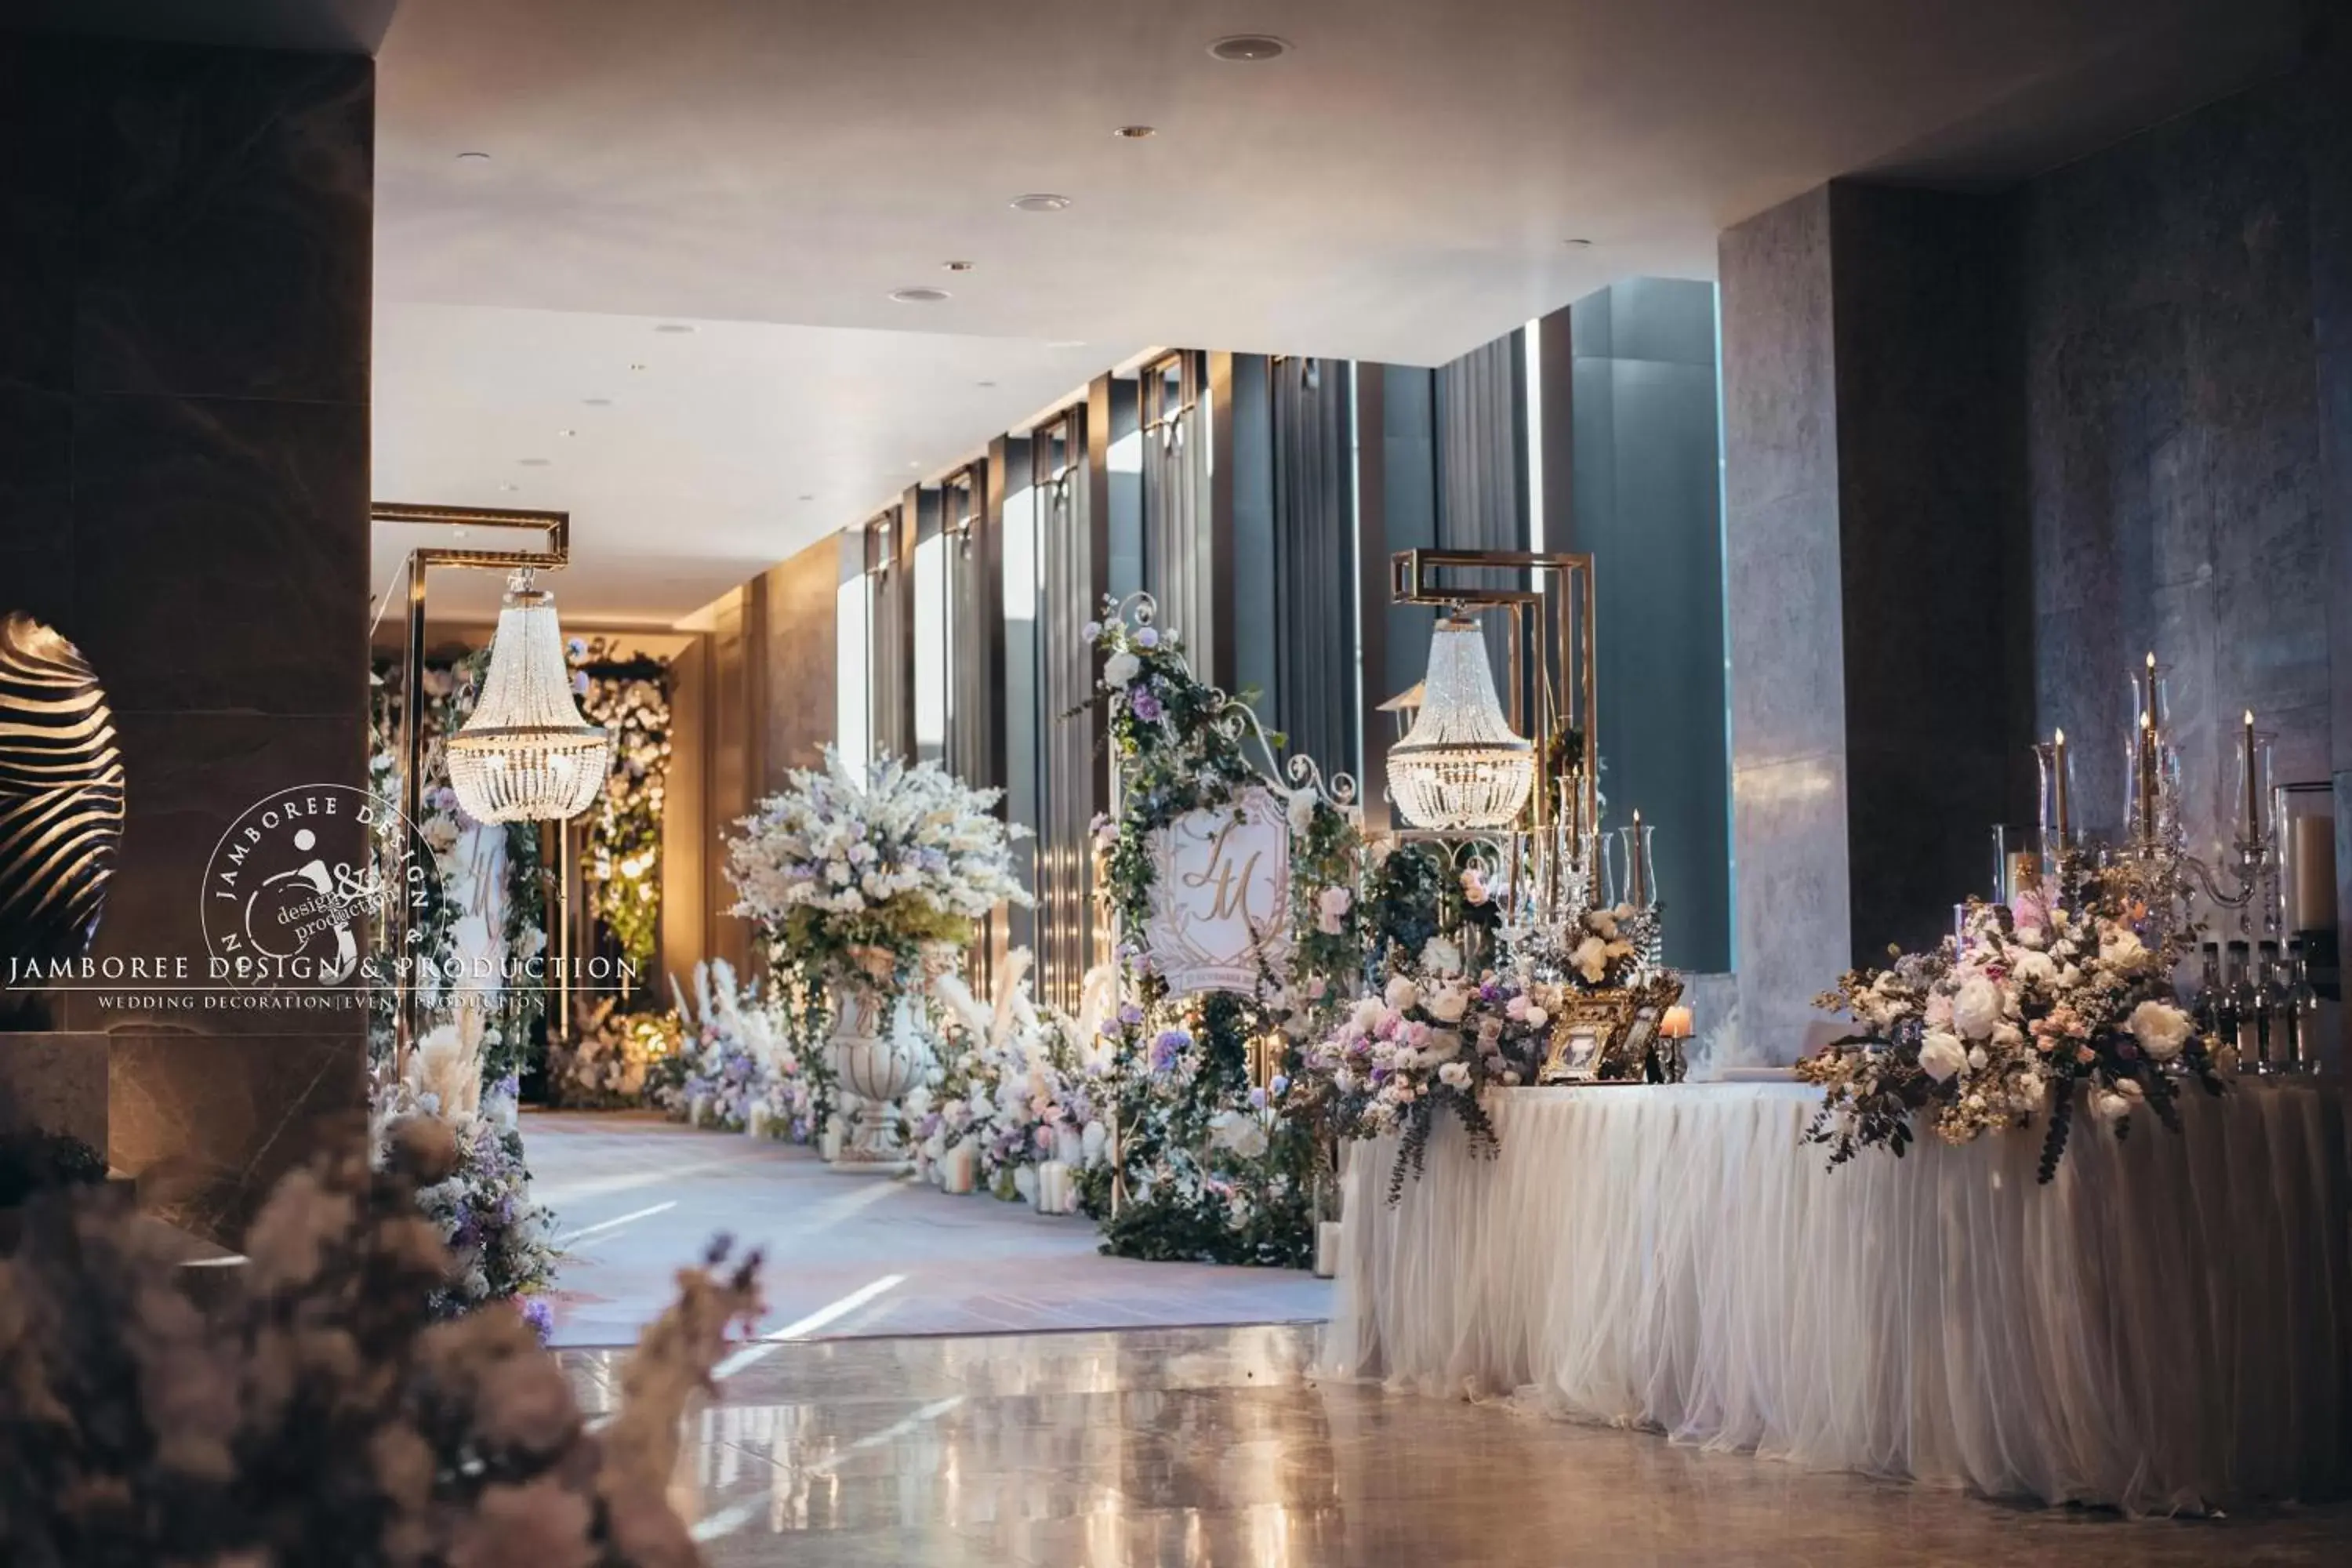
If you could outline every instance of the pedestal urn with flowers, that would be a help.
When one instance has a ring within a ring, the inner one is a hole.
[[[857,1127],[840,1152],[845,1165],[896,1167],[901,1161],[893,1107],[921,1080],[930,1060],[920,1013],[931,979],[957,964],[981,921],[1001,903],[1031,903],[1013,872],[1009,845],[1027,830],[1005,824],[994,811],[1001,791],[972,789],[929,762],[910,767],[896,758],[855,764],[828,745],[821,770],[794,770],[783,791],[765,800],[729,843],[728,876],[740,895],[733,912],[756,922],[774,964],[816,983],[830,998],[833,1026],[827,1048],[838,1083],[860,1100]]]

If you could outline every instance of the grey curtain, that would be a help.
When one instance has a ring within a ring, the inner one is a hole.
[[[1275,618],[1276,722],[1293,752],[1312,755],[1328,775],[1341,770],[1360,774],[1356,731],[1354,495],[1351,397],[1346,362],[1285,358],[1271,364],[1275,573],[1278,612]]]
[[[1158,603],[1160,621],[1182,635],[1192,668],[1205,679],[1213,679],[1215,647],[1213,544],[1206,470],[1207,435],[1202,355],[1188,351],[1169,356],[1146,368],[1141,374],[1143,585]]]
[[[1523,332],[1514,331],[1438,368],[1434,380],[1435,463],[1438,503],[1436,542],[1443,549],[1525,551],[1530,538],[1525,484],[1527,442]],[[1484,616],[1485,631],[1499,691],[1508,705],[1507,614],[1492,610]],[[1458,580],[1487,586],[1523,586],[1524,574],[1465,574]]]
[[[1076,406],[1033,433],[1031,448],[1041,548],[1041,721],[1045,738],[1036,858],[1038,908],[1035,914],[1037,995],[1075,1012],[1086,971],[1094,959],[1090,821],[1104,800],[1104,763],[1097,753],[1097,726],[1092,707],[1093,650],[1081,635],[1083,625],[1099,615],[1099,585],[1107,566],[1089,511],[1085,410]]]

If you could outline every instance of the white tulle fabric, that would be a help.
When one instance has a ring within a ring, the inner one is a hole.
[[[2314,1085],[2247,1084],[2217,1102],[2192,1096],[2179,1137],[2142,1117],[2126,1142],[2084,1120],[2054,1183],[2036,1184],[2037,1136],[1991,1137],[1962,1149],[1926,1141],[1902,1160],[1869,1151],[1833,1173],[1800,1136],[1818,1093],[1797,1084],[1525,1089],[1495,1096],[1500,1156],[1475,1157],[1451,1121],[1432,1141],[1425,1176],[1387,1205],[1391,1142],[1359,1145],[1349,1165],[1339,1309],[1322,1351],[1326,1372],[1470,1397],[1508,1396],[1560,1417],[1659,1427],[1679,1441],[2002,1495],[2115,1505],[2137,1513],[2200,1510],[2256,1500],[2342,1496],[2352,1478],[2347,1157],[2343,1095]]]

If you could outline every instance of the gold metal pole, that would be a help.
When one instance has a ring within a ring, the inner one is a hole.
[[[415,826],[421,816],[423,752],[422,713],[427,562],[421,552],[412,552],[409,562],[409,611],[403,678],[401,819],[397,831],[408,839],[403,852],[415,848]],[[412,948],[416,945],[415,914],[409,900],[404,896],[395,900],[400,912],[395,927],[394,1078],[403,1077],[415,1034],[415,1005],[416,991]]]

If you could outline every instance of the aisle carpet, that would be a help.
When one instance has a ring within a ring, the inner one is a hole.
[[[982,1196],[952,1197],[907,1181],[833,1171],[807,1150],[683,1127],[647,1114],[527,1112],[522,1122],[526,1152],[539,1200],[551,1207],[567,1253],[553,1297],[559,1346],[626,1344],[671,1297],[673,1271],[719,1232],[767,1253],[768,1332],[802,1326],[794,1337],[986,1333],[1320,1321],[1329,1315],[1330,1285],[1298,1272],[1135,1262],[1099,1256],[1094,1226],[1081,1217],[1050,1218]]]

